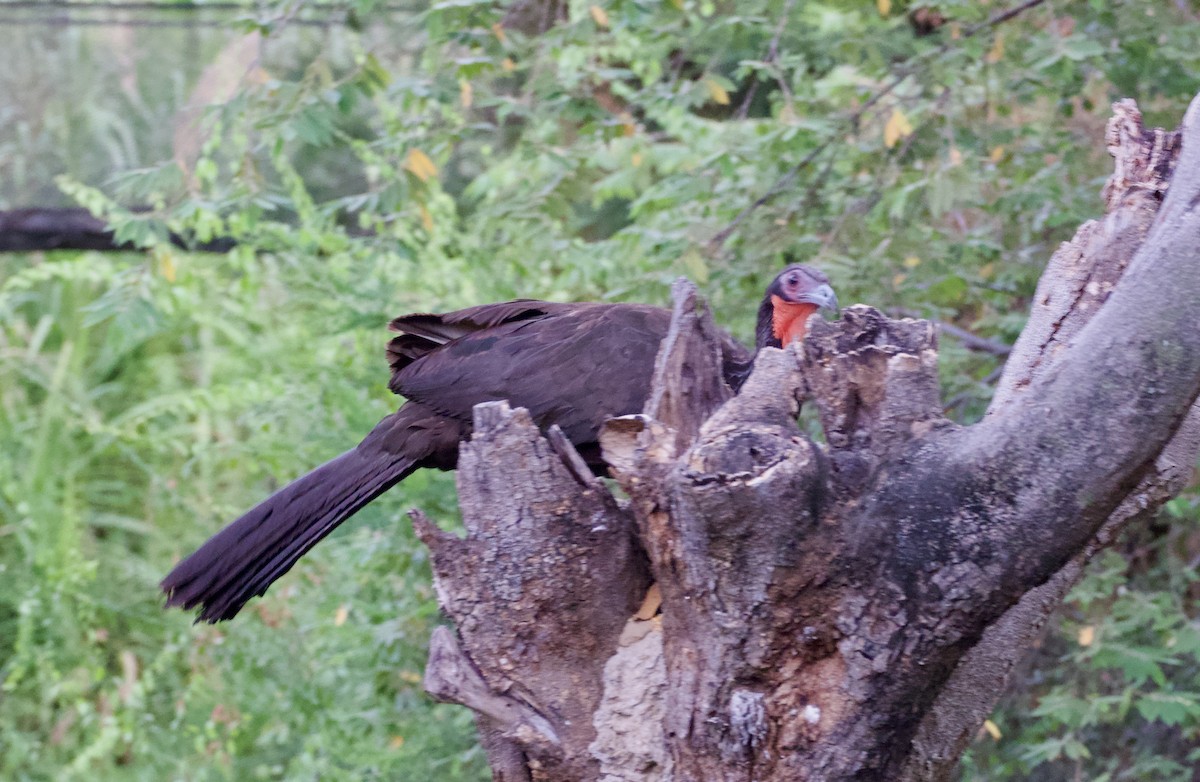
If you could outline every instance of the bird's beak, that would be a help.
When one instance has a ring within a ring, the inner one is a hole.
[[[837,297],[831,286],[823,284],[806,293],[801,297],[801,301],[814,304],[819,307],[827,309],[836,314],[839,309]]]

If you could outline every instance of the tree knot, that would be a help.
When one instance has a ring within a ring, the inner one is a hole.
[[[767,721],[764,694],[745,689],[737,689],[732,692],[729,703],[729,742],[726,748],[732,755],[750,756],[755,749],[764,744],[767,736]]]

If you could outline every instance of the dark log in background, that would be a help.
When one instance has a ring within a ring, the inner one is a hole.
[[[814,321],[804,345],[763,352],[749,381],[736,398],[720,385],[711,321],[690,285],[677,286],[672,332],[664,342],[647,411],[611,422],[601,437],[605,455],[626,500],[589,475],[564,437],[541,434],[524,413],[500,403],[478,407],[474,438],[463,449],[457,477],[467,537],[459,540],[419,517],[416,529],[432,553],[439,599],[455,627],[437,631],[425,680],[432,695],[473,708],[497,780],[791,781],[952,779],[961,751],[1000,697],[1014,665],[1091,557],[1124,525],[1153,513],[1190,478],[1200,444],[1200,329],[1200,98],[1176,133],[1144,129],[1133,102],[1116,104],[1107,142],[1116,161],[1103,220],[1088,223],[1052,257],[987,417],[967,428],[944,419],[938,392],[936,329],[924,320],[893,320],[864,305],[847,308],[838,322]],[[826,442],[814,443],[794,423],[801,404],[815,406]]]
[[[131,244],[115,242],[115,236],[106,223],[82,208],[31,207],[0,212],[0,252],[8,253],[65,250],[120,251],[141,249]],[[199,252],[226,252],[236,244],[232,239],[221,238],[208,242],[194,242],[172,233],[170,240],[175,246]]]

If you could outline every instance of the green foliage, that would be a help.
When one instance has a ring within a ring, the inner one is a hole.
[[[1200,515],[1193,497],[1172,501],[1162,519],[1148,528],[1132,530],[1115,549],[1104,554],[1067,600],[1061,623],[1051,631],[1020,685],[994,718],[1004,735],[998,744],[984,737],[967,757],[968,779],[1066,780],[1070,779],[1191,781],[1200,756],[1196,749],[1200,735],[1200,627],[1196,620],[1200,583],[1195,567],[1200,546]]]
[[[382,356],[372,331],[320,333],[309,328],[314,320],[327,322],[336,303],[290,295],[283,283],[287,270],[271,260],[227,263],[161,251],[155,257],[83,255],[3,259],[0,274],[0,473],[0,779],[480,779],[483,766],[465,711],[431,705],[419,689],[426,640],[437,617],[425,555],[400,515],[405,504],[419,504],[441,518],[453,519],[453,495],[444,476],[419,476],[406,485],[405,495],[377,503],[333,545],[309,557],[306,568],[231,626],[194,628],[183,612],[163,612],[155,584],[172,562],[283,480],[351,446],[393,404],[378,382]]]
[[[39,109],[0,114],[0,199],[57,180],[66,194],[112,221],[120,236],[148,249],[144,256],[69,255],[0,261],[0,448],[0,621],[0,778],[482,779],[484,765],[464,711],[431,706],[419,693],[422,647],[436,618],[423,554],[398,512],[410,504],[452,520],[453,490],[446,476],[415,476],[312,555],[244,617],[222,629],[190,628],[184,615],[159,611],[155,583],[172,561],[283,481],[344,450],[395,404],[385,391],[381,325],[392,315],[519,296],[665,301],[670,280],[684,273],[701,283],[721,321],[746,338],[763,284],[785,260],[810,260],[830,272],[843,300],[934,315],[1004,343],[1016,339],[1045,258],[1082,222],[1099,214],[1098,188],[1109,169],[1102,141],[1110,100],[1134,96],[1152,123],[1175,124],[1200,79],[1193,13],[1180,5],[1138,0],[1044,4],[998,26],[980,26],[1000,4],[949,0],[936,4],[949,22],[928,37],[915,34],[903,13],[925,3],[664,0],[566,4],[567,19],[540,34],[521,32],[498,3],[450,0],[407,12],[360,0],[345,27],[310,29],[288,23],[303,3],[259,3],[234,29],[264,34],[264,49],[240,49],[237,37],[171,39],[137,34],[135,68],[111,66],[102,39],[73,29],[48,76],[38,76],[36,46],[0,30],[38,98],[10,78],[8,104]],[[1081,587],[1021,689],[994,718],[1002,736],[973,745],[967,779],[1178,779],[1190,765],[1197,736],[1196,512],[1181,501],[1150,562],[1110,554]],[[946,397],[962,421],[982,412],[997,361],[944,340],[941,360]],[[169,233],[239,241],[227,256],[182,255],[166,244]],[[93,62],[110,102],[89,102],[54,84]],[[179,106],[213,103],[179,126]],[[117,105],[108,120],[87,107]]]

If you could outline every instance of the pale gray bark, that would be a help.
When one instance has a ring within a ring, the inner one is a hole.
[[[838,322],[813,321],[804,346],[762,352],[744,389],[732,399],[720,380],[718,334],[689,286],[678,287],[672,330],[662,349],[646,414],[612,421],[601,436],[605,457],[628,500],[616,500],[555,431],[544,439],[524,413],[499,403],[478,408],[474,439],[462,451],[457,479],[468,536],[460,541],[418,517],[417,530],[432,552],[439,597],[455,627],[436,634],[426,680],[431,694],[474,709],[497,780],[938,780],[951,778],[959,754],[1001,695],[1013,664],[1096,551],[1130,520],[1152,512],[1190,477],[1200,443],[1200,329],[1200,98],[1177,134],[1144,131],[1132,103],[1118,104],[1108,140],[1117,162],[1104,219],[1088,225],[1052,259],[988,416],[975,426],[959,427],[943,418],[938,394],[936,332],[923,320],[891,320],[869,307],[849,307]],[[827,443],[812,443],[794,423],[801,403],[815,405]],[[652,579],[663,606],[658,617],[642,601]]]

